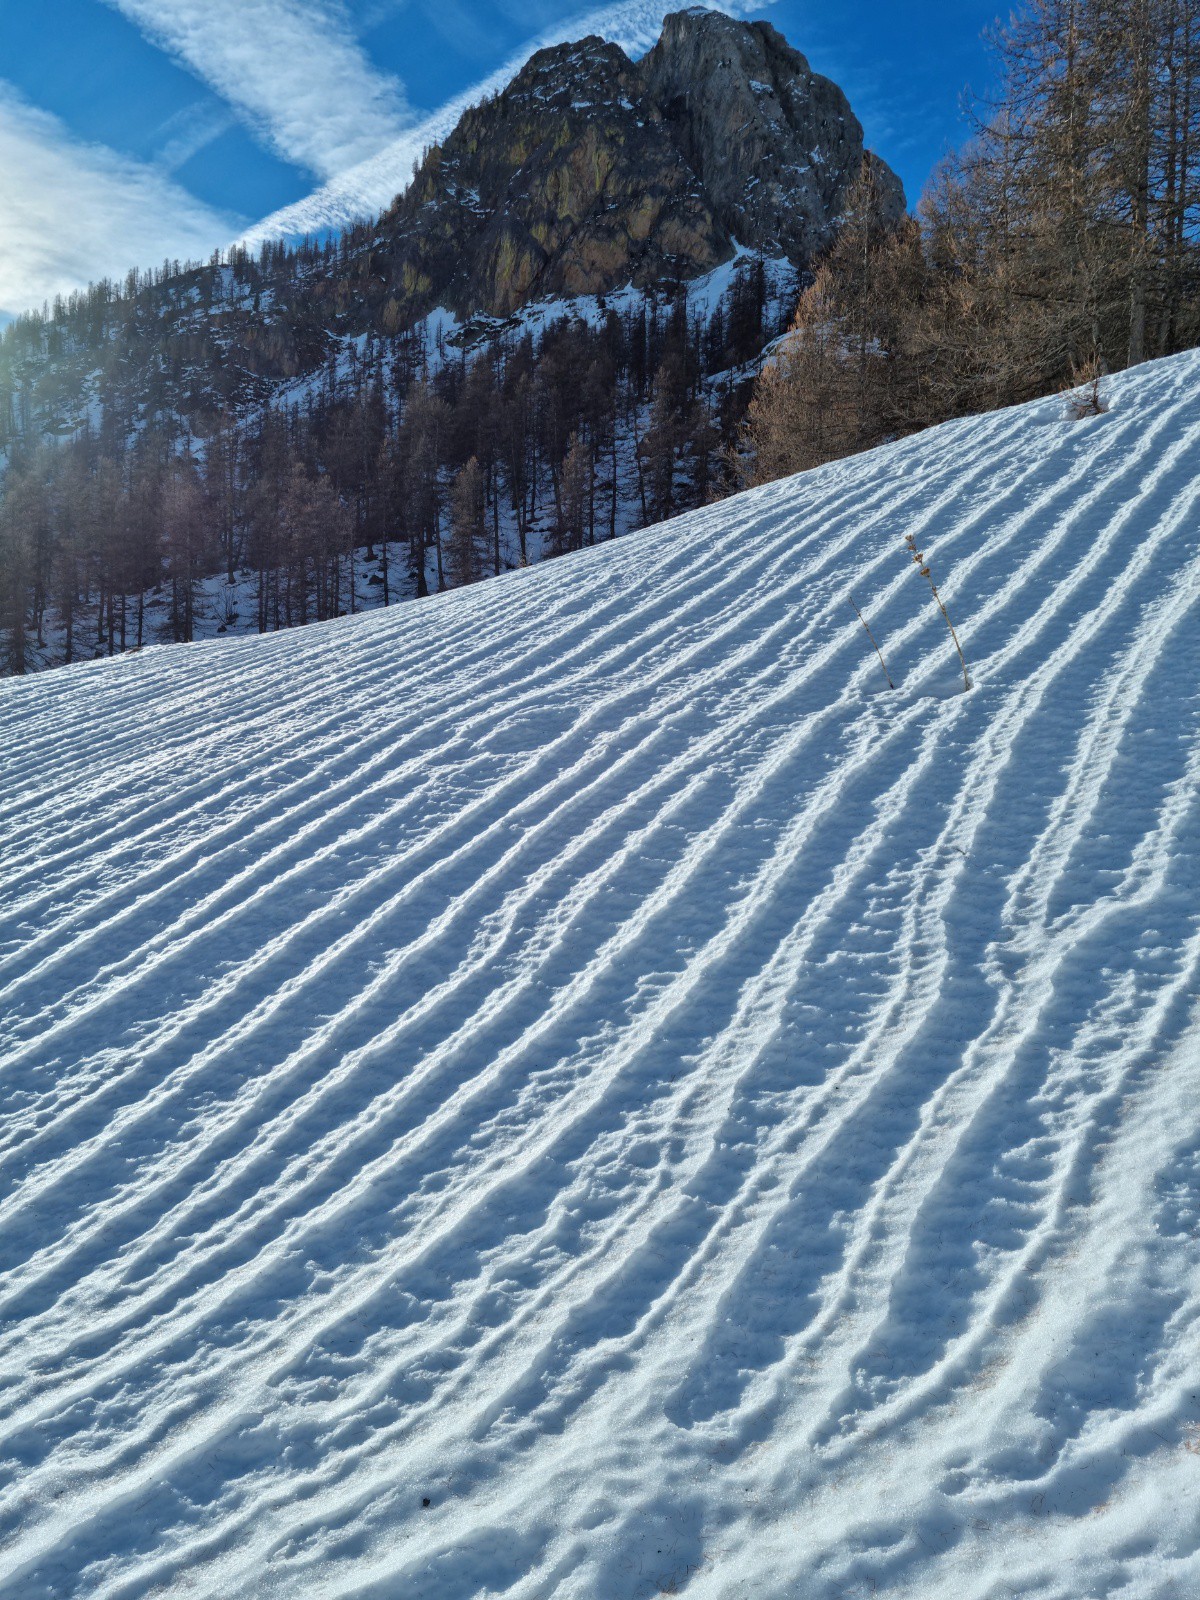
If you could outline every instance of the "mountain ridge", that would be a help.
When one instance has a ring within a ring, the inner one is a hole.
[[[466,111],[503,91],[538,50],[595,34],[620,45],[632,59],[641,59],[659,40],[664,13],[675,7],[652,0],[610,0],[573,17],[569,31],[553,26],[526,40],[497,67],[441,105],[422,114],[419,121],[374,156],[321,185],[304,196],[251,223],[229,244],[257,250],[266,242],[296,244],[305,238],[335,235],[365,218],[382,216],[410,181],[426,150],[446,139]],[[752,0],[706,0],[709,6],[742,18],[756,9]]]
[[[466,111],[445,141],[428,151],[409,188],[380,216],[318,243],[264,243],[257,257],[239,246],[205,264],[171,264],[58,301],[47,316],[27,313],[0,334],[0,453],[39,427],[58,439],[88,419],[102,426],[118,387],[144,417],[156,410],[190,427],[189,414],[269,402],[275,385],[321,369],[337,343],[365,336],[390,342],[442,308],[464,321],[477,314],[506,315],[535,300],[604,295],[628,286],[668,295],[745,251],[785,259],[803,273],[836,235],[846,195],[865,162],[873,169],[880,208],[893,219],[904,210],[903,186],[887,166],[867,150],[848,100],[772,27],[695,7],[666,17],[657,45],[636,63],[618,46],[596,36],[536,52],[504,90]],[[603,107],[585,103],[584,85],[599,87]],[[189,381],[196,367],[211,367],[212,379]]]

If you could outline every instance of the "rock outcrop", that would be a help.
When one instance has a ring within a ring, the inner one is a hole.
[[[846,193],[864,160],[863,130],[840,87],[813,72],[805,58],[768,22],[740,23],[718,12],[696,9],[668,16],[660,42],[640,66],[648,97],[669,123],[678,149],[699,180],[721,231],[745,245],[805,265],[830,242]],[[875,157],[885,213],[898,222],[906,203],[901,181]]]
[[[906,205],[899,179],[864,149],[862,129],[841,89],[816,73],[774,28],[698,8],[670,15],[655,50],[635,64],[615,45],[594,36],[536,54],[502,94],[467,113],[444,144],[429,153],[409,190],[382,219],[373,266],[414,311],[440,303],[462,313],[507,314],[536,296],[604,294],[629,283],[642,287],[695,277],[730,259],[738,244],[807,266],[834,237],[845,196],[866,158],[875,164],[883,211],[898,220]]]

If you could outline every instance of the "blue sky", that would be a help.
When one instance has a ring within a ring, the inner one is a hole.
[[[440,135],[480,87],[495,85],[535,44],[597,30],[638,51],[655,37],[661,16],[677,5],[650,0],[552,4],[545,0],[53,0],[0,0],[0,313],[13,312],[101,275],[174,257],[203,255],[235,239],[336,223],[386,202],[422,145]],[[994,1],[958,0],[951,7],[931,0],[773,0],[721,0],[721,9],[771,20],[815,65],[845,87],[874,147],[899,170],[914,201],[934,161],[964,133],[959,101],[965,86],[985,87],[990,64],[979,36],[998,11]]]

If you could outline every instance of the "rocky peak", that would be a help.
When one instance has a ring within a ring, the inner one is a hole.
[[[619,46],[594,35],[578,41],[546,48],[533,55],[506,90],[503,97],[513,107],[520,103],[558,112],[612,105],[630,90],[634,70],[633,64]]]
[[[377,262],[414,315],[440,302],[461,313],[506,314],[536,296],[601,294],[630,283],[640,286],[694,277],[729,259],[739,244],[807,266],[834,237],[845,196],[864,160],[863,132],[840,88],[813,72],[805,59],[768,23],[740,23],[718,12],[695,9],[668,15],[657,46],[636,65],[618,47],[595,36],[536,53],[502,94],[468,112],[441,148],[430,153],[412,187],[382,221]],[[905,207],[899,179],[876,160],[884,209],[898,218]]]
[[[828,243],[848,187],[864,156],[863,130],[840,87],[813,72],[808,62],[769,22],[741,23],[719,12],[694,8],[667,16],[659,42],[640,66],[647,93],[668,119],[724,230],[743,244],[806,264]],[[898,221],[906,206],[903,188],[891,170],[879,162],[882,198],[889,220]]]

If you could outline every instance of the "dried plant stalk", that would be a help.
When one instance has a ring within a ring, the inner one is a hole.
[[[1110,408],[1101,390],[1103,367],[1098,357],[1092,357],[1081,365],[1072,367],[1072,374],[1067,396],[1067,415],[1070,420],[1079,421],[1091,416],[1104,415]]]
[[[929,583],[933,596],[950,632],[962,666],[964,678],[965,691],[969,691],[972,687],[968,665],[954,626],[923,554],[917,547],[914,535],[910,534],[906,538],[906,545],[913,560],[922,575]]]
[[[852,595],[848,595],[849,602],[855,611],[872,644],[879,659],[890,689],[894,690],[895,686],[891,678],[882,652],[863,614],[855,602]]]

